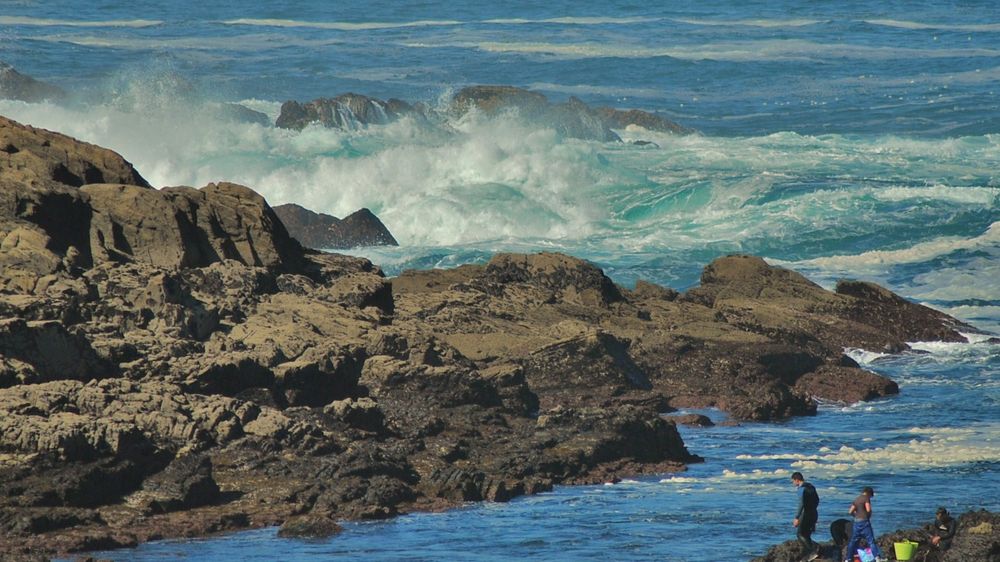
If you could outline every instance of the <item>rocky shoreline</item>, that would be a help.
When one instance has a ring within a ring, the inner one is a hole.
[[[877,537],[876,541],[883,556],[890,560],[895,560],[894,543],[909,541],[920,543],[911,559],[915,562],[969,562],[973,561],[992,562],[1000,561],[1000,514],[982,510],[967,512],[957,517],[956,533],[950,548],[944,551],[932,546],[933,527],[930,523],[920,528],[900,530]],[[804,558],[806,554],[799,543],[793,540],[771,548],[765,555],[754,558],[750,562],[798,562]],[[832,541],[820,542],[820,553],[819,562],[842,562],[843,558],[837,546]],[[822,529],[818,529],[814,541],[823,535]],[[928,517],[929,521],[933,521],[934,517],[932,512]],[[929,511],[933,512],[934,506],[929,506]]]
[[[816,413],[816,399],[850,402],[898,393],[893,381],[862,369],[842,351],[847,347],[906,353],[905,340],[962,341],[973,328],[870,283],[843,281],[833,292],[753,256],[728,256],[707,264],[699,286],[684,293],[645,282],[624,289],[587,261],[560,254],[498,254],[487,263],[446,270],[408,271],[390,280],[368,260],[308,250],[296,241],[264,199],[247,187],[226,183],[153,189],[131,165],[112,151],[0,118],[0,551],[26,557],[130,546],[151,540],[281,524],[284,535],[313,536],[336,533],[338,520],[386,518],[410,511],[443,509],[469,501],[502,501],[568,484],[604,482],[625,475],[674,471],[699,461],[664,414],[681,407],[717,407],[739,420],[773,420]]]

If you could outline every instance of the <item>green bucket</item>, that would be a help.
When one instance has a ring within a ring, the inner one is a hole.
[[[905,542],[898,542],[894,543],[895,555],[897,560],[902,561],[907,561],[911,559],[918,546],[919,543],[911,541],[907,541]]]

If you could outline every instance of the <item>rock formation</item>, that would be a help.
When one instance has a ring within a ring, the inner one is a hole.
[[[277,127],[300,130],[310,123],[319,123],[327,127],[354,130],[369,124],[385,124],[393,121],[404,115],[421,115],[420,109],[400,100],[392,99],[385,101],[354,93],[346,93],[333,98],[320,98],[304,104],[294,101],[287,101],[282,105],[280,114],[275,123]]]
[[[474,107],[488,114],[495,114],[502,111],[517,111],[521,117],[532,122],[551,127],[564,136],[601,141],[618,141],[622,140],[610,129],[623,129],[633,124],[649,130],[681,134],[693,132],[660,116],[639,110],[618,110],[608,107],[592,108],[573,96],[565,103],[552,103],[542,94],[510,86],[473,86],[464,88],[453,97],[451,109],[452,113],[463,113]]]
[[[0,98],[17,100],[29,102],[40,102],[48,100],[58,100],[66,97],[66,92],[60,88],[37,80],[29,76],[20,73],[9,64],[0,61]]]
[[[903,350],[905,341],[929,334],[958,341],[958,322],[870,285],[845,284],[839,293],[829,293],[797,274],[746,256],[721,257],[706,268],[701,286],[684,293],[642,282],[633,291],[616,285],[593,264],[563,254],[497,255],[489,263],[446,270],[409,271],[390,281],[368,260],[305,250],[290,235],[266,202],[246,187],[223,183],[153,190],[118,154],[3,119],[0,175],[0,551],[13,555],[66,552],[128,546],[147,540],[282,523],[284,536],[336,533],[338,520],[379,518],[473,501],[503,501],[565,483],[604,482],[622,475],[677,470],[700,459],[686,450],[673,421],[661,417],[672,405],[716,405],[737,418],[764,420],[815,412],[814,396],[850,400],[897,391],[890,381],[860,369],[842,354],[843,346]],[[829,377],[871,389],[862,396],[839,394]]]
[[[511,86],[473,86],[464,88],[454,96],[446,113],[456,117],[474,109],[493,116],[507,111],[537,125],[552,128],[565,137],[586,139],[604,142],[621,140],[612,128],[624,129],[632,124],[653,131],[685,134],[693,131],[660,116],[639,110],[619,110],[607,107],[592,108],[573,96],[565,103],[552,103],[542,94]],[[301,129],[311,123],[319,123],[327,127],[354,130],[370,124],[385,124],[407,115],[416,117],[423,123],[441,123],[446,116],[421,105],[413,105],[394,99],[384,101],[357,94],[350,93],[332,98],[320,98],[304,104],[294,101],[285,102],[275,125],[282,128]]]
[[[946,551],[942,551],[931,545],[931,525],[916,529],[901,530],[879,536],[876,540],[884,557],[894,559],[894,543],[908,540],[919,543],[913,560],[923,562],[968,562],[975,561],[992,562],[1000,559],[1000,515],[983,510],[967,512],[959,516],[955,537],[950,548]],[[771,548],[762,556],[753,558],[751,562],[797,562],[803,559],[805,553],[798,541],[793,540]],[[845,559],[832,542],[821,542],[819,562],[840,562]],[[929,520],[934,521],[933,510],[935,506],[929,506]]]
[[[322,213],[316,213],[295,204],[286,204],[273,207],[275,212],[293,237],[306,247],[317,249],[338,249],[368,246],[398,246],[398,243],[386,227],[370,210],[363,208],[342,219]]]

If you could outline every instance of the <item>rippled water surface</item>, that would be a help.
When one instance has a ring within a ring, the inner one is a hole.
[[[1000,11],[993,2],[703,2],[685,5],[625,1],[521,3],[368,2],[365,6],[311,0],[247,3],[0,0],[0,59],[72,94],[60,104],[0,100],[0,114],[118,150],[155,186],[234,181],[256,188],[274,204],[293,202],[341,217],[363,206],[375,211],[402,244],[399,248],[355,250],[394,274],[409,267],[446,267],[487,260],[495,251],[562,251],[592,260],[625,286],[643,278],[683,289],[696,283],[702,266],[716,256],[745,251],[803,272],[826,287],[845,277],[877,281],[905,296],[953,314],[983,330],[1000,331],[1000,116],[996,87],[1000,73]],[[689,449],[707,459],[684,473],[596,487],[572,487],[512,502],[347,526],[342,536],[320,542],[280,541],[270,529],[202,541],[156,544],[113,555],[116,560],[369,558],[378,560],[649,559],[705,561],[743,559],[793,535],[790,521],[796,500],[787,473],[801,469],[822,493],[820,529],[842,513],[861,485],[876,486],[876,532],[928,521],[936,506],[999,508],[998,388],[1000,353],[994,344],[922,345],[926,353],[891,358],[857,354],[869,367],[900,382],[900,397],[851,407],[823,406],[818,416],[779,423],[682,430]],[[276,119],[282,102],[355,92],[440,106],[460,87],[479,83],[509,84],[541,91],[557,102],[575,96],[590,104],[656,111],[700,132],[683,138],[635,129],[618,131],[626,143],[599,143],[566,138],[514,118],[471,115],[431,130],[409,120],[348,132],[311,126],[300,132],[226,120],[219,104],[236,101]]]

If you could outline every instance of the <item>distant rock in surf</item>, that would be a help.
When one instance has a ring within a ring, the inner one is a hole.
[[[455,95],[452,102],[452,111],[462,113],[472,107],[490,113],[513,109],[519,111],[524,118],[550,126],[566,136],[601,141],[622,140],[610,129],[624,129],[632,124],[651,131],[686,134],[694,131],[655,114],[639,110],[619,110],[608,107],[592,108],[573,96],[565,103],[552,103],[542,94],[511,86],[498,86],[482,85],[464,88]]]
[[[404,115],[420,115],[418,108],[398,99],[392,99],[385,101],[353,93],[346,93],[333,98],[320,98],[304,104],[296,101],[287,101],[282,105],[280,114],[275,123],[279,128],[301,129],[313,122],[319,123],[327,127],[349,130],[354,130],[366,125],[375,124],[385,124],[393,121]]]
[[[219,106],[219,113],[221,117],[231,121],[269,126],[271,125],[269,117],[265,113],[254,110],[237,103],[224,103]]]
[[[296,204],[275,205],[274,210],[292,236],[306,247],[318,249],[338,249],[367,246],[398,246],[398,243],[386,227],[370,210],[363,208],[342,219],[326,214],[313,212]]]
[[[34,103],[49,100],[59,100],[66,97],[66,92],[59,87],[42,82],[16,71],[10,64],[0,61],[0,98],[19,100]]]
[[[640,110],[620,110],[608,107],[592,108],[574,96],[564,103],[552,103],[543,94],[512,86],[480,85],[463,88],[455,95],[445,113],[458,117],[473,109],[492,115],[513,111],[521,118],[539,126],[551,128],[566,137],[614,143],[622,139],[611,129],[624,129],[633,125],[652,131],[685,134],[693,131],[658,115]],[[413,105],[394,99],[384,101],[357,94],[350,93],[331,98],[320,98],[307,103],[288,101],[284,103],[275,125],[282,128],[301,129],[311,123],[319,123],[327,127],[352,130],[368,125],[389,123],[405,115],[416,116],[426,122],[443,122],[445,117],[419,104]]]

